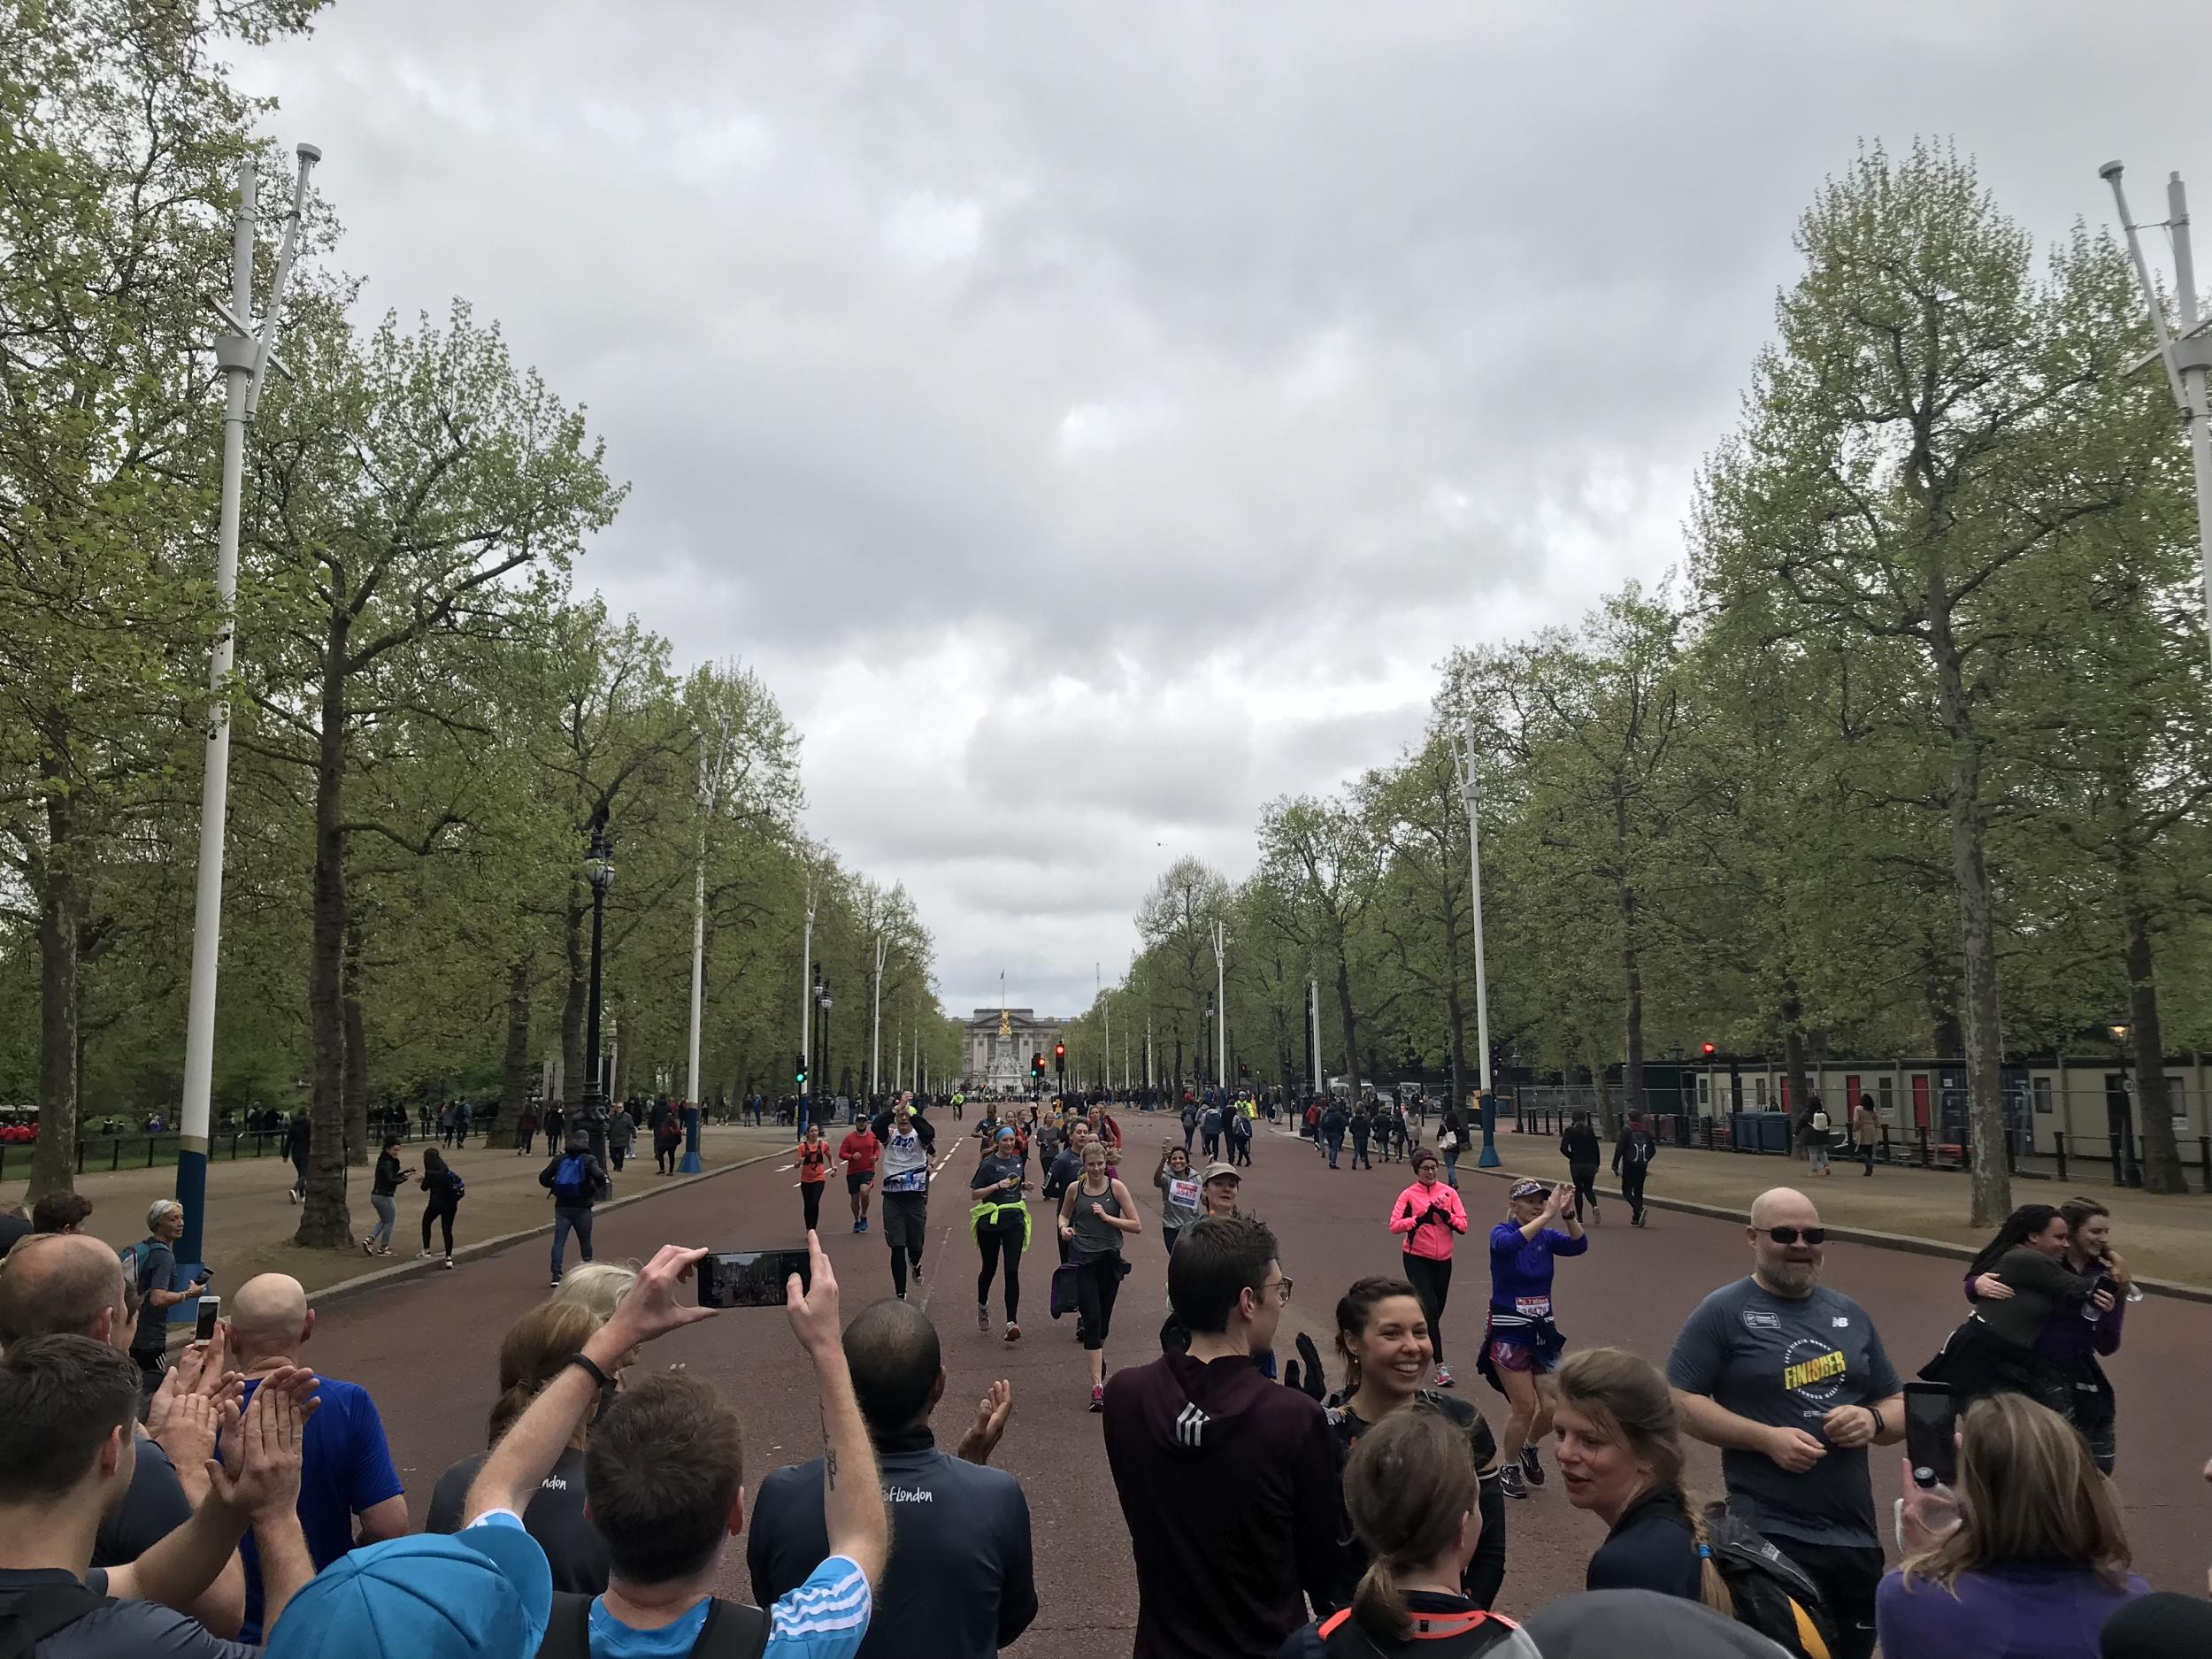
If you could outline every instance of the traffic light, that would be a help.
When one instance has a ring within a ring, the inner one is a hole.
[[[1055,1046],[1055,1066],[1056,1074],[1064,1079],[1066,1067],[1066,1049],[1064,1042],[1056,1042]]]
[[[1711,1041],[1706,1041],[1701,1044],[1702,1056],[1709,1060],[1716,1055],[1716,1045]]]
[[[1045,1067],[1044,1058],[1041,1052],[1033,1054],[1032,1060],[1033,1079],[1041,1081]]]
[[[803,1054],[795,1058],[795,1084],[797,1091],[803,1092],[807,1084],[808,1071],[807,1061]]]

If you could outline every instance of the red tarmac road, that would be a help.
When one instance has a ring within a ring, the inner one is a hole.
[[[1021,1478],[1032,1506],[1041,1612],[1020,1651],[1102,1659],[1127,1654],[1136,1601],[1130,1553],[1071,1323],[1047,1317],[1048,1268],[1056,1258],[1042,1205],[1024,1274],[1023,1340],[1010,1351],[997,1334],[1003,1313],[995,1287],[990,1336],[977,1333],[964,1177],[975,1161],[971,1141],[949,1159],[933,1204],[924,1294],[940,1328],[950,1386],[938,1419],[941,1441],[952,1440],[993,1378],[1011,1379],[1017,1408],[995,1462]],[[327,1310],[305,1356],[319,1370],[365,1385],[379,1402],[418,1525],[435,1478],[452,1460],[483,1447],[500,1332],[547,1289],[547,1246],[539,1240]],[[2125,1347],[2109,1365],[2120,1398],[2120,1479],[2139,1570],[2158,1588],[2200,1590],[2212,1550],[2212,1491],[2199,1476],[2212,1443],[2205,1384],[2212,1347],[2212,1307],[2154,1297],[2130,1310]],[[1655,1210],[1640,1233],[1609,1205],[1589,1255],[1561,1263],[1556,1298],[1571,1348],[1613,1342],[1663,1363],[1677,1328],[1704,1293],[1748,1270],[1740,1227]],[[1289,1358],[1293,1327],[1310,1331],[1326,1353],[1335,1297],[1357,1276],[1397,1270],[1397,1251],[1381,1220],[1407,1177],[1402,1164],[1330,1172],[1303,1142],[1263,1132],[1245,1184],[1246,1207],[1275,1226],[1295,1289],[1279,1351]],[[657,1344],[650,1362],[682,1362],[743,1403],[749,1479],[818,1452],[818,1415],[808,1371],[780,1311],[733,1311]],[[595,1241],[600,1260],[641,1259],[670,1240],[733,1249],[796,1241],[801,1207],[790,1175],[772,1161],[603,1216]],[[1910,1375],[1963,1312],[1955,1263],[1854,1245],[1829,1246],[1825,1279],[1869,1308],[1900,1371]],[[1524,1614],[1579,1586],[1602,1525],[1567,1505],[1555,1476],[1549,1486],[1509,1509],[1509,1570],[1501,1609]],[[1164,1310],[1164,1259],[1148,1182],[1164,1119],[1131,1111],[1122,1119],[1131,1148],[1123,1174],[1147,1212],[1107,1351],[1117,1366],[1150,1361]],[[889,1291],[887,1253],[879,1234],[851,1235],[841,1182],[832,1180],[822,1216],[848,1314]],[[1448,1354],[1494,1426],[1502,1425],[1502,1402],[1474,1376],[1471,1361],[1487,1290],[1480,1257],[1463,1249],[1444,1328]],[[1465,1170],[1461,1183],[1478,1225],[1502,1210],[1502,1184]],[[1885,1517],[1898,1485],[1897,1450],[1877,1450],[1876,1486]],[[1691,1468],[1692,1486],[1718,1495],[1717,1457],[1699,1448]],[[745,1594],[741,1540],[725,1555],[724,1591]],[[1234,1504],[1234,1493],[1192,1492],[1191,1502]],[[625,1193],[657,1178],[629,1173]]]

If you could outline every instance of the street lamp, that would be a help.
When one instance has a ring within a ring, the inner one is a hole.
[[[1205,996],[1203,1016],[1209,1047],[1215,1018],[1215,1003],[1213,993],[1208,992]],[[1202,1084],[1204,1080],[1204,1050],[1202,1046],[1200,1054],[1195,1057]]]
[[[600,1044],[601,1041],[603,905],[615,875],[604,804],[595,812],[591,826],[592,837],[583,872],[594,895],[585,1044],[587,1078],[581,1109],[593,1155],[605,1162],[607,1108],[602,1083]]]
[[[830,981],[826,973],[820,980],[818,999],[821,1013],[821,1067],[824,1077],[831,1077],[829,1045],[831,1012],[833,1003]],[[829,1086],[829,1091],[833,1102],[836,1091],[833,1077]]]

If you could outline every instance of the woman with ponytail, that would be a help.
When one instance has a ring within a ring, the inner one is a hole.
[[[1597,1515],[1611,1530],[1586,1570],[1586,1589],[1645,1589],[1700,1601],[1733,1618],[1734,1604],[1718,1571],[1700,1552],[1705,1542],[1701,1519],[1682,1487],[1684,1455],[1677,1407],[1664,1376],[1644,1359],[1617,1348],[1598,1348],[1570,1357],[1555,1374],[1558,1397],[1555,1418],[1557,1460],[1570,1504]]]
[[[1494,1652],[1517,1659],[1534,1659],[1535,1649],[1510,1620],[1484,1610],[1461,1592],[1462,1581],[1480,1542],[1479,1479],[1464,1431],[1431,1409],[1417,1406],[1393,1412],[1360,1439],[1344,1471],[1345,1501],[1356,1536],[1371,1558],[1349,1606],[1292,1633],[1279,1651],[1279,1659],[1465,1659]]]
[[[588,1430],[580,1428],[523,1512],[523,1525],[546,1552],[555,1590],[595,1596],[607,1590],[609,1564],[604,1543],[585,1516],[584,1447]],[[560,1375],[604,1320],[592,1310],[575,1302],[551,1300],[532,1308],[511,1325],[499,1350],[499,1394],[488,1416],[488,1445],[496,1442],[554,1377]],[[486,1458],[481,1452],[462,1459],[445,1471],[434,1489],[425,1525],[426,1533],[453,1533],[462,1527],[467,1491]]]

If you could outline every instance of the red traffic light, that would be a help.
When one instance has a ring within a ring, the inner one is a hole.
[[[1055,1052],[1056,1058],[1064,1058],[1066,1051],[1064,1043],[1056,1042]]]
[[[1716,1053],[1716,1045],[1710,1041],[1706,1041],[1701,1044],[1702,1054],[1709,1058]]]

